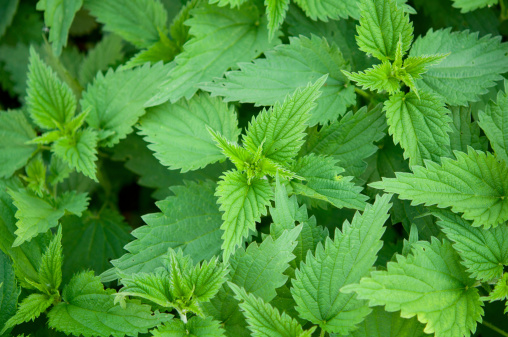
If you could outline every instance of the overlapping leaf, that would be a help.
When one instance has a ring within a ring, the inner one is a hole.
[[[479,121],[480,126],[484,131],[490,141],[490,143],[497,156],[508,163],[508,94],[505,92],[499,92],[497,98],[496,102],[491,101],[486,107],[485,110],[479,113],[480,123]]]

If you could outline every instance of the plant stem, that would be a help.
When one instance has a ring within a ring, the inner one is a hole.
[[[500,20],[503,21],[504,21],[508,19],[508,5],[507,0],[500,0],[500,9],[501,7]]]
[[[487,327],[495,331],[501,335],[507,337],[508,337],[508,333],[492,324],[484,320],[483,320],[482,324]]]
[[[324,337],[325,335],[325,331],[326,330],[322,329],[321,328],[320,337]]]
[[[372,95],[365,91],[355,86],[355,92],[360,95],[369,100],[372,99]]]

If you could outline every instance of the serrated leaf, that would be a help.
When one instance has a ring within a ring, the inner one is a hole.
[[[100,145],[111,147],[127,136],[132,131],[132,127],[145,112],[145,104],[157,91],[160,84],[166,76],[167,68],[161,62],[151,66],[147,64],[139,68],[124,70],[118,69],[114,71],[110,69],[105,75],[99,73],[93,83],[89,85],[80,102],[83,111],[91,109],[86,119],[89,126],[100,131],[99,134],[105,133],[101,140]]]
[[[160,33],[160,40],[152,45],[148,48],[139,52],[130,59],[124,66],[126,68],[130,68],[142,65],[148,62],[154,64],[161,61],[165,63],[172,61],[176,55],[180,52],[180,48],[174,41],[169,39],[164,33]]]
[[[409,15],[402,10],[397,4],[395,0],[362,0],[359,5],[361,17],[360,24],[357,28],[358,33],[357,40],[358,45],[361,50],[383,61],[388,60],[394,60],[399,39],[402,43],[401,53],[404,54],[409,50],[413,37],[413,26],[409,19]]]
[[[35,123],[42,128],[51,129],[63,129],[72,118],[76,109],[76,99],[71,89],[65,83],[61,82],[54,71],[43,62],[33,47],[30,47],[30,62],[28,70],[27,91],[27,99],[28,111]]]
[[[304,182],[292,181],[291,183],[294,193],[303,195],[312,198],[326,201],[338,208],[344,207],[362,210],[365,206],[365,202],[368,198],[360,193],[362,188],[351,183],[352,177],[344,177],[340,174],[344,172],[343,168],[336,166],[337,160],[332,157],[311,154],[306,156],[299,158],[291,169],[298,175],[304,178]]]
[[[142,304],[138,301],[126,301],[125,309],[114,304],[114,299],[111,291],[105,290],[99,278],[93,276],[93,272],[83,272],[75,275],[63,290],[62,297],[63,301],[53,307],[47,315],[49,319],[48,323],[50,327],[67,334],[82,335],[86,337],[96,336],[105,337],[122,337],[126,335],[136,336],[140,333],[146,333],[151,328],[172,318],[172,315],[156,312],[152,313],[150,306]]]
[[[225,336],[220,322],[214,320],[210,317],[202,318],[198,316],[194,316],[189,319],[187,323],[183,323],[181,320],[174,320],[157,327],[155,330],[151,331],[154,337],[220,337]]]
[[[504,273],[500,279],[499,279],[494,288],[489,295],[488,298],[490,301],[501,300],[505,300],[508,296],[508,273]],[[505,312],[506,314],[506,309]]]
[[[95,45],[93,49],[90,50],[84,59],[79,69],[78,78],[80,84],[84,87],[89,83],[91,83],[99,71],[106,71],[109,66],[113,66],[119,61],[123,59],[124,55],[122,50],[123,44],[121,39],[118,35],[110,34],[103,37],[103,39]]]
[[[268,20],[268,25],[270,39],[274,37],[276,32],[284,21],[289,4],[289,0],[265,0],[266,13]]]
[[[431,28],[425,37],[419,37],[414,43],[409,57],[433,54],[442,54],[451,53],[442,62],[431,67],[422,79],[417,81],[417,86],[423,90],[429,91],[438,95],[449,105],[465,105],[469,102],[479,100],[479,96],[488,92],[488,88],[494,86],[498,80],[502,79],[501,74],[508,71],[508,43],[501,43],[501,38],[486,36],[478,39],[478,33],[471,33],[467,31],[453,32],[449,29],[433,31]]]
[[[238,7],[238,8],[243,4],[249,0],[209,0],[209,3],[212,4],[216,4],[220,7],[229,6],[232,8]]]
[[[471,276],[483,282],[487,282],[502,275],[503,271],[503,265],[508,265],[508,228],[505,224],[495,228],[485,229],[472,227],[471,222],[463,219],[458,215],[447,210],[431,209],[432,214],[441,219],[437,223],[449,239],[454,243],[453,246],[462,260],[461,262],[467,269]]]
[[[271,187],[267,180],[258,178],[254,178],[249,182],[247,176],[241,172],[236,170],[226,172],[222,179],[218,184],[216,194],[221,211],[224,212],[222,217],[224,221],[220,228],[224,231],[222,236],[223,242],[222,247],[224,261],[227,261],[230,256],[235,250],[251,233],[256,231],[255,223],[260,221],[261,215],[266,215],[266,208],[269,204],[273,196],[273,192]]]
[[[16,311],[16,306],[19,294],[19,288],[18,288],[12,263],[7,255],[0,251],[0,327],[4,327],[4,325],[8,319],[14,315]]]
[[[362,215],[357,212],[351,224],[347,221],[343,224],[342,231],[336,229],[333,242],[329,237],[324,245],[318,245],[315,254],[308,252],[306,261],[300,265],[300,269],[296,271],[296,278],[292,282],[293,287],[291,291],[301,317],[319,325],[325,331],[343,334],[347,334],[354,329],[356,324],[360,323],[370,311],[365,302],[357,300],[351,295],[338,292],[343,286],[357,282],[363,277],[367,275],[377,258],[377,254],[383,245],[381,238],[385,230],[383,226],[388,217],[391,195],[386,195],[378,197],[373,205],[368,205]]]
[[[435,55],[431,55],[411,56],[407,57],[404,61],[403,69],[414,79],[418,79],[422,78],[422,74],[426,73],[429,69],[431,67],[440,63],[444,59],[449,55],[447,54],[439,54]]]
[[[354,113],[349,112],[341,119],[321,128],[318,132],[310,132],[306,143],[304,149],[306,153],[314,153],[320,155],[329,155],[338,160],[338,164],[345,169],[346,174],[358,177],[364,171],[367,166],[364,160],[374,154],[379,148],[374,143],[380,140],[385,135],[386,123],[386,119],[380,105],[370,109],[363,107]]]
[[[400,81],[394,74],[391,63],[388,61],[384,61],[380,64],[376,65],[364,71],[365,72],[352,73],[344,71],[344,73],[350,80],[355,82],[364,89],[375,90],[381,92],[385,91],[392,95],[400,91]]]
[[[168,102],[162,105],[149,109],[149,113],[140,121],[140,134],[145,136],[144,140],[152,144],[147,146],[154,152],[154,156],[164,165],[172,169],[180,169],[184,172],[201,168],[219,160],[225,159],[223,155],[208,132],[207,126],[224,136],[228,141],[236,142],[240,131],[235,110],[219,98],[213,98],[204,93],[195,96],[189,100],[182,99],[176,103],[172,104]]]
[[[170,274],[167,270],[160,268],[151,273],[144,273],[144,272],[128,275],[122,275],[120,281],[123,286],[117,295],[117,299],[126,296],[132,296],[139,297],[152,302],[162,307],[169,308],[175,307],[174,299],[171,291]]]
[[[220,253],[220,248],[222,241],[220,237],[221,213],[216,203],[217,199],[214,195],[216,184],[210,181],[198,183],[188,183],[184,186],[176,186],[171,188],[174,195],[156,203],[163,213],[151,213],[142,217],[146,224],[138,228],[131,233],[136,239],[124,247],[128,252],[119,259],[111,261],[113,265],[120,271],[126,274],[141,272],[150,272],[158,267],[162,267],[162,258],[167,252],[168,248],[181,248],[186,255],[190,255],[194,262],[207,260]],[[104,281],[117,279],[114,272],[101,275]]]
[[[127,41],[139,48],[145,48],[158,41],[159,37],[159,31],[163,31],[167,29],[167,11],[159,0],[109,0],[105,1],[99,0],[87,0],[84,7],[89,10],[91,14],[96,17],[99,22],[105,24],[104,30],[112,32],[120,36]]]
[[[461,13],[464,13],[472,11],[481,8],[489,6],[490,7],[498,3],[498,0],[453,0],[453,7],[461,9]]]
[[[67,41],[69,30],[74,19],[75,13],[80,9],[83,4],[83,0],[59,0],[55,1],[49,0],[39,0],[37,4],[37,10],[44,11],[44,21],[46,26],[50,27],[49,34],[49,40],[52,44],[53,53],[58,57],[61,53],[63,47],[67,46]]]
[[[183,47],[183,51],[175,59],[176,65],[169,73],[169,78],[160,88],[159,93],[152,98],[148,104],[150,106],[161,104],[169,100],[174,103],[183,97],[190,99],[197,90],[197,86],[203,82],[208,82],[221,75],[229,68],[234,66],[239,62],[248,62],[280,42],[277,38],[268,41],[266,17],[261,17],[258,9],[254,4],[246,3],[238,9],[222,8],[209,4],[205,4],[191,10],[191,18],[185,22],[190,26],[189,34],[193,36]],[[235,39],[225,39],[224,36],[233,36]]]
[[[387,271],[373,271],[370,278],[363,278],[359,284],[346,286],[341,290],[347,293],[356,292],[359,299],[369,299],[369,306],[384,305],[386,310],[390,312],[401,310],[401,316],[408,318],[416,316],[420,322],[426,324],[425,333],[435,333],[435,337],[460,337],[469,335],[476,330],[476,323],[481,320],[483,313],[482,304],[478,291],[474,286],[475,280],[468,277],[464,268],[460,265],[458,256],[448,241],[441,242],[433,238],[432,243],[423,241],[413,244],[412,254],[406,257],[397,254],[397,262],[389,262]]]
[[[211,128],[207,127],[207,129],[216,145],[227,158],[235,165],[238,170],[244,170],[248,169],[247,163],[249,167],[254,158],[254,155],[247,150],[242,147],[237,143],[229,140],[224,136]]]
[[[452,119],[452,123],[450,124],[451,132],[449,132],[450,140],[450,146],[452,151],[456,151],[467,152],[467,147],[470,146],[476,150],[487,151],[488,142],[485,136],[480,136],[480,128],[477,122],[472,120],[472,109],[469,107],[449,107],[450,115]]]
[[[371,183],[370,186],[392,193],[398,193],[400,199],[411,200],[413,205],[425,204],[427,206],[436,205],[440,208],[452,207],[451,210],[455,212],[463,212],[463,219],[473,220],[473,226],[477,227],[482,225],[486,228],[495,227],[508,219],[508,180],[504,178],[508,175],[508,167],[506,163],[498,160],[491,154],[469,149],[468,154],[455,151],[456,160],[443,157],[441,165],[428,161],[426,168],[418,166],[413,167],[413,174],[407,173],[398,173],[395,179],[383,178],[382,182]]]
[[[227,265],[219,262],[218,258],[213,258],[207,262],[205,261],[200,264],[198,264],[190,271],[189,275],[186,275],[188,281],[193,287],[193,297],[197,299],[200,302],[206,302],[211,300],[217,293],[222,285],[226,280],[226,275],[228,274]]]
[[[24,322],[33,321],[49,308],[55,300],[55,296],[50,296],[46,294],[33,293],[27,296],[19,305],[15,315],[10,318],[5,324],[4,328],[0,332],[1,335],[8,329]]]
[[[313,21],[319,20],[327,22],[329,19],[336,20],[340,18],[345,18],[351,17],[357,19],[360,17],[360,11],[358,7],[360,0],[294,0]]]
[[[486,106],[484,111],[479,112],[479,124],[487,136],[493,149],[498,157],[508,163],[508,95],[506,91],[504,92],[499,92],[497,98],[496,102],[492,101]]]
[[[274,105],[277,101],[282,102],[287,95],[292,93],[299,87],[306,86],[309,81],[313,81],[328,73],[327,81],[320,89],[322,95],[316,100],[317,106],[312,110],[309,124],[314,125],[318,123],[324,124],[345,113],[347,107],[355,103],[354,87],[348,84],[347,78],[340,71],[350,69],[340,50],[335,44],[329,44],[326,38],[321,38],[311,34],[311,39],[303,36],[289,38],[289,44],[282,44],[269,51],[265,52],[265,58],[257,59],[250,63],[238,63],[240,70],[226,72],[225,78],[215,79],[213,83],[207,83],[200,85],[201,89],[209,91],[214,95],[224,96],[226,101],[236,101],[253,103],[257,105]]]
[[[98,139],[96,131],[90,128],[86,128],[69,135],[66,135],[55,142],[52,147],[52,152],[70,167],[90,178],[97,181],[96,174],[97,146]]]
[[[0,114],[0,177],[5,178],[9,177],[14,174],[14,172],[24,166],[37,148],[36,145],[26,144],[26,142],[36,137],[36,134],[21,111],[9,111],[5,112],[1,111]]]
[[[62,264],[63,260],[61,240],[62,240],[62,231],[60,226],[57,233],[50,242],[44,254],[41,259],[41,263],[38,275],[39,277],[39,283],[47,290],[47,294],[57,293],[62,280]]]
[[[243,311],[249,325],[249,328],[252,332],[252,336],[257,337],[310,337],[317,327],[314,327],[309,330],[304,332],[302,326],[293,318],[284,313],[280,314],[280,312],[269,304],[265,302],[260,298],[246,292],[243,288],[239,287],[233,283],[229,283],[229,285],[236,295],[236,298],[241,302],[239,306]]]
[[[387,122],[389,126],[389,132],[393,137],[395,144],[400,143],[404,150],[404,159],[409,158],[411,167],[417,165],[422,166],[425,160],[431,160],[436,162],[440,162],[440,157],[450,156],[450,140],[448,134],[451,130],[449,126],[451,120],[443,103],[438,96],[422,91],[419,98],[413,91],[407,94],[401,93],[397,95],[391,96],[389,100],[385,102],[384,107],[387,117]]]

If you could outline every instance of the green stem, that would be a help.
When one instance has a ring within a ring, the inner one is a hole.
[[[484,320],[483,320],[482,324],[487,327],[491,329],[492,330],[496,331],[498,333],[503,336],[508,337],[508,332],[506,332],[503,330]]]
[[[506,0],[500,0],[500,9],[501,7],[500,20],[503,21],[504,21],[508,19],[508,1]]]
[[[325,335],[325,331],[326,330],[322,329],[321,328],[320,337],[324,337]]]
[[[373,99],[372,98],[372,95],[365,91],[355,86],[355,92],[360,95],[369,100]]]

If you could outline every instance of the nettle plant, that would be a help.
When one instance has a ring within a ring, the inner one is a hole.
[[[168,0],[96,0],[30,1],[6,0],[0,9],[0,78],[4,96],[0,120],[0,336],[283,336],[417,337],[432,334],[438,337],[507,336],[508,256],[508,84],[502,75],[508,71],[508,44],[502,43],[503,23],[508,16],[506,0],[440,0],[294,0],[192,0],[184,4]]]

